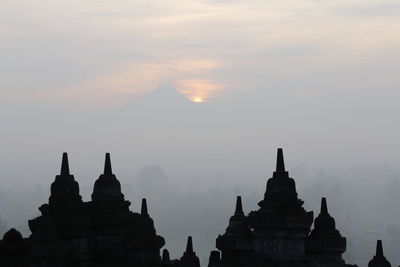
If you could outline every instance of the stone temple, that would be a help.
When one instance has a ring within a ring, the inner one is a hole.
[[[15,229],[9,230],[0,241],[0,267],[200,267],[200,261],[194,250],[192,237],[188,237],[186,250],[180,259],[170,259],[169,252],[165,249],[160,253],[165,243],[164,237],[157,235],[153,220],[149,214],[146,199],[143,199],[140,213],[129,210],[130,202],[125,199],[121,191],[121,185],[112,171],[110,153],[106,153],[104,171],[95,182],[90,202],[83,202],[79,192],[79,185],[70,173],[67,154],[63,153],[61,171],[52,184],[48,203],[44,204],[39,208],[41,215],[29,221],[30,236],[25,238]],[[278,149],[276,169],[272,177],[268,180],[263,200],[258,203],[259,209],[246,215],[243,211],[241,196],[237,197],[235,210],[224,233],[216,238],[216,250],[212,251],[209,258],[208,267],[351,267],[343,260],[342,255],[346,250],[346,238],[342,236],[336,227],[334,218],[328,212],[327,200],[322,197],[320,214],[314,219],[313,212],[303,209],[303,202],[298,196],[294,179],[290,178],[285,168],[282,148]],[[367,267],[390,267],[390,264],[384,256],[382,242],[378,240],[376,254]]]

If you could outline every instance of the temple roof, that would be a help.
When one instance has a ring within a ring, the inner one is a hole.
[[[199,259],[193,249],[193,245],[192,238],[190,235],[187,240],[186,250],[180,260],[181,266],[186,267],[200,267],[200,264]]]
[[[282,206],[287,207],[292,207],[297,208],[302,206],[303,202],[298,199],[297,196],[296,188],[294,179],[290,178],[288,173],[285,168],[283,152],[282,148],[278,148],[277,153],[276,169],[273,173],[273,177],[267,181],[267,186],[266,191],[264,195],[264,199],[259,204],[260,207],[263,208],[273,207],[278,208]]]
[[[227,233],[250,233],[251,231],[249,227],[246,222],[246,218],[243,211],[242,204],[241,196],[237,196],[235,212],[233,216],[231,217],[229,221],[229,225],[226,230]]]
[[[152,218],[151,218],[149,214],[148,209],[146,198],[142,198],[141,208],[141,212],[139,218],[140,218],[135,227],[137,233],[141,235],[155,235],[156,231],[154,226],[154,222]]]
[[[341,254],[346,251],[346,240],[335,227],[335,221],[333,217],[328,213],[328,209],[327,205],[326,198],[321,198],[321,209],[320,213],[314,222],[314,228],[311,232],[308,238],[306,245],[306,249],[309,254],[318,255],[336,255],[338,261],[342,262]]]
[[[79,184],[75,181],[74,176],[70,174],[69,167],[68,158],[68,154],[64,152],[62,157],[61,170],[60,175],[57,175],[54,181],[51,186],[51,195],[49,201],[50,207],[57,203],[58,204],[67,205],[65,204],[72,205],[74,202],[81,203],[81,197],[79,193]]]
[[[247,223],[251,228],[256,230],[267,229],[303,229],[308,233],[310,227],[313,221],[313,212],[308,212],[302,207],[304,202],[298,198],[294,179],[290,178],[288,173],[285,168],[283,153],[283,151],[280,147],[277,151],[276,169],[273,173],[272,178],[268,179],[264,199],[258,202],[259,210],[250,212],[247,217]]]
[[[7,259],[15,259],[19,260],[24,258],[29,252],[29,247],[27,242],[23,238],[20,232],[13,228],[4,234],[2,242],[0,239],[0,266],[10,266],[4,264]],[[24,265],[9,265],[12,266],[27,266],[26,264]]]
[[[315,220],[314,224],[314,228],[309,236],[314,237],[322,235],[333,235],[339,238],[341,238],[340,232],[336,229],[335,225],[335,221],[334,219],[328,212],[327,202],[325,197],[324,196],[321,200],[321,206],[320,213],[316,219]]]
[[[12,228],[3,235],[3,240],[10,243],[19,242],[23,240],[21,233],[14,228]]]
[[[92,201],[107,200],[123,200],[123,195],[121,191],[121,187],[120,183],[112,172],[112,168],[111,164],[110,153],[106,153],[104,167],[104,172],[99,177],[96,181],[94,187],[92,195]]]
[[[376,253],[376,254],[370,262],[369,261],[368,267],[391,267],[391,266],[390,262],[386,259],[383,253],[383,247],[382,242],[381,240],[377,240]]]

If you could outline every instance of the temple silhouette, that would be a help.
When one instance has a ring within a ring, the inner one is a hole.
[[[130,202],[124,199],[120,183],[112,171],[110,153],[106,154],[103,174],[95,181],[91,201],[83,202],[79,192],[79,185],[70,173],[67,154],[63,153],[61,171],[52,184],[48,203],[39,208],[41,215],[29,221],[30,236],[25,238],[15,229],[8,230],[0,241],[0,267],[126,267],[130,266],[147,267],[200,267],[200,261],[194,250],[192,237],[188,237],[185,251],[180,259],[170,259],[169,252],[165,249],[160,253],[165,243],[164,237],[157,235],[153,220],[149,214],[146,199],[143,199],[140,213],[129,211]],[[268,180],[264,199],[258,203],[259,209],[251,212],[246,216],[243,210],[241,196],[237,197],[235,210],[224,233],[216,238],[216,250],[210,252],[208,267],[248,266],[253,267],[350,267],[341,256],[346,250],[346,238],[342,236],[336,227],[334,218],[329,214],[326,198],[322,198],[320,214],[314,219],[313,212],[304,210],[302,200],[298,198],[295,182],[286,171],[282,149],[278,149],[276,168],[272,177]],[[369,263],[367,267],[391,267],[390,263],[384,258],[382,241],[378,240],[376,254]]]

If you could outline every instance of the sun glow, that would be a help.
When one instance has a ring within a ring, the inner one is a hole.
[[[194,98],[193,96],[192,102],[199,103],[203,103],[204,101],[202,97],[196,96]]]
[[[177,83],[177,87],[179,91],[183,94],[191,101],[195,103],[203,103],[208,102],[208,100],[216,96],[217,93],[222,90],[222,86],[209,80],[197,79],[181,80]]]

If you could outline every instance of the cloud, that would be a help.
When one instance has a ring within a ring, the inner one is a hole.
[[[72,86],[47,93],[47,97],[51,98],[68,99],[73,102],[82,103],[90,102],[95,105],[120,105],[143,94],[151,91],[161,84],[166,83],[176,85],[178,89],[190,99],[201,96],[204,100],[216,95],[216,92],[222,90],[223,86],[213,82],[209,73],[217,68],[223,66],[217,60],[200,58],[202,59],[187,58],[173,61],[132,63],[121,66],[118,70],[108,74],[95,77],[81,83],[76,84]]]
[[[215,97],[225,88],[221,85],[211,80],[203,79],[186,79],[184,80],[178,80],[176,83],[178,90],[188,97],[191,101],[200,103],[202,102],[206,102],[210,99]]]
[[[230,1],[191,0],[185,1],[142,0],[138,1],[117,0],[112,2],[102,1],[45,1],[15,0],[0,11],[2,22],[0,28],[0,55],[4,63],[0,68],[0,90],[3,96],[12,99],[25,98],[64,101],[99,103],[115,105],[157,87],[160,83],[169,82],[175,84],[191,97],[199,93],[200,87],[211,98],[238,88],[245,90],[271,85],[270,91],[281,80],[306,80],[313,74],[316,78],[342,71],[362,75],[373,76],[373,65],[380,65],[391,73],[395,65],[385,64],[388,54],[395,58],[399,58],[400,37],[397,33],[400,22],[400,16],[386,16],[385,12],[395,13],[398,5],[394,1],[383,0],[375,12],[376,0],[327,1],[262,0]],[[358,72],[366,63],[371,67],[371,73]],[[337,78],[333,82],[338,85],[344,81]],[[379,79],[383,81],[386,74],[382,73]]]

